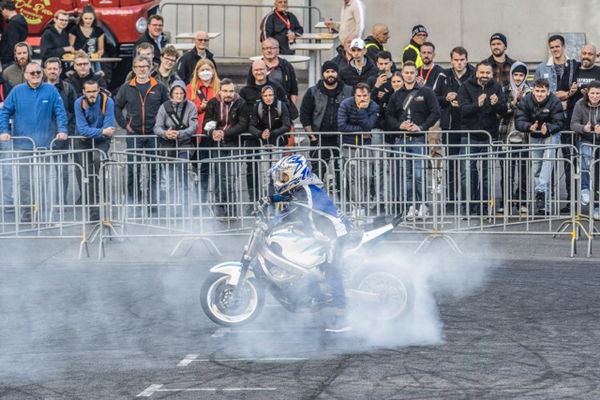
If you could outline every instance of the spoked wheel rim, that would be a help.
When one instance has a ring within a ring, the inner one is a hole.
[[[215,317],[225,322],[234,324],[242,322],[252,317],[258,306],[259,302],[259,295],[255,286],[247,280],[238,296],[237,304],[234,302],[233,297],[234,286],[227,284],[229,276],[222,276],[211,285],[206,295],[207,304],[210,311]]]
[[[375,318],[384,319],[394,319],[406,311],[409,303],[409,289],[403,280],[391,273],[379,271],[367,274],[359,283],[356,288],[360,301],[359,307],[369,308],[369,314]]]

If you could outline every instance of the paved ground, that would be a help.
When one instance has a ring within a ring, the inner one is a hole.
[[[363,336],[325,334],[316,318],[286,314],[280,307],[269,305],[257,323],[236,331],[220,330],[203,315],[198,300],[198,291],[212,258],[194,254],[164,263],[151,260],[153,252],[127,252],[124,244],[106,260],[77,262],[63,245],[34,242],[38,250],[3,243],[0,250],[9,260],[0,267],[0,399],[127,399],[131,398],[220,399],[362,399],[499,398],[538,399],[559,398],[596,399],[600,397],[600,307],[598,300],[600,273],[598,259],[567,259],[568,243],[546,239],[493,239],[493,244],[464,239],[461,244],[471,256],[456,260],[444,254],[432,259],[406,256],[418,277],[427,277],[427,287],[435,296],[439,311],[425,307],[420,318],[377,345]]]

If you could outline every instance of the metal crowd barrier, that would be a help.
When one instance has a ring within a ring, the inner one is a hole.
[[[81,238],[80,256],[90,242],[99,240],[99,256],[103,256],[108,242],[145,237],[169,237],[175,240],[172,255],[187,241],[202,240],[213,252],[219,252],[212,240],[216,237],[245,234],[252,226],[252,204],[269,191],[266,171],[285,154],[296,152],[305,154],[330,195],[357,224],[392,215],[405,218],[398,230],[399,236],[418,233],[425,236],[422,245],[441,237],[459,252],[453,237],[462,234],[502,234],[571,235],[571,255],[576,252],[576,238],[587,239],[589,255],[598,232],[594,225],[594,211],[598,202],[598,168],[596,143],[591,145],[589,161],[590,207],[583,207],[578,200],[582,189],[582,157],[576,146],[565,144],[494,143],[487,132],[441,131],[437,142],[426,143],[402,132],[369,132],[374,140],[360,145],[342,144],[345,133],[315,133],[315,142],[304,142],[305,133],[295,133],[298,143],[309,145],[296,147],[261,145],[259,141],[240,138],[237,146],[224,146],[208,142],[190,147],[164,147],[155,136],[116,136],[112,148],[82,148],[79,137],[56,143],[62,150],[35,149],[25,153],[7,145],[0,151],[2,210],[0,238]],[[21,197],[17,182],[26,182],[32,194],[31,200]],[[31,210],[32,222],[25,226],[16,219],[26,210]],[[572,179],[565,183],[564,174],[567,169],[573,171]],[[281,143],[286,144],[288,135],[282,135]],[[90,217],[96,211],[100,218]]]
[[[80,244],[79,249],[79,258],[85,250],[89,256],[88,237],[90,215],[93,211],[94,201],[88,198],[94,179],[93,168],[89,163],[96,158],[103,158],[105,154],[95,149],[75,151],[36,149],[33,145],[33,149],[21,149],[17,148],[1,153],[0,164],[2,171],[0,178],[0,186],[2,194],[0,221],[0,239],[78,239]]]
[[[171,253],[175,253],[184,242],[194,240],[203,242],[212,252],[219,253],[211,238],[220,236],[245,234],[254,226],[252,214],[255,201],[268,194],[270,188],[266,171],[290,149],[270,146],[256,147],[202,147],[203,157],[194,157],[190,148],[179,148],[147,147],[142,149],[130,148],[125,151],[113,151],[109,154],[111,159],[102,166],[100,187],[101,221],[93,235],[100,240],[99,257],[105,254],[107,243],[114,240],[154,237],[169,237],[178,239]],[[315,159],[310,159],[311,148],[294,148],[294,152],[305,153],[311,162],[320,163]],[[326,165],[320,169],[326,171]]]

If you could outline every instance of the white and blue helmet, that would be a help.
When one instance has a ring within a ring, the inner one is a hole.
[[[303,155],[295,154],[283,158],[276,163],[268,172],[272,179],[272,181],[277,193],[282,194],[302,184],[310,175],[310,166],[306,159]]]

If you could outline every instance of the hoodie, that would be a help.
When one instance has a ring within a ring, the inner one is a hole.
[[[519,101],[525,97],[525,95],[532,91],[527,82],[527,78],[529,71],[527,67],[524,63],[515,60],[510,69],[510,78],[509,85],[506,89],[507,112],[501,123],[500,130],[501,138],[503,142],[506,142],[509,134],[515,130],[515,117],[514,112],[518,105]],[[523,66],[526,70],[525,75],[525,79],[518,85],[515,83],[513,75],[515,69],[520,66]],[[522,143],[524,139],[523,133],[519,132],[510,136],[510,141],[513,143]],[[521,92],[520,100],[514,103],[516,95],[520,90]]]
[[[182,81],[176,81],[170,86],[169,93],[170,99],[163,103],[160,107],[156,116],[156,122],[153,129],[154,133],[162,138],[164,144],[170,147],[177,144],[177,147],[189,146],[191,143],[191,138],[196,132],[198,128],[198,117],[194,103],[185,99],[181,102],[177,102],[172,99],[173,89],[180,88],[186,93],[186,84]],[[173,129],[179,131],[179,137],[175,140],[166,139],[166,133],[168,129]]]
[[[586,95],[575,104],[575,106],[571,120],[570,129],[580,135],[581,140],[591,143],[594,143],[594,137],[596,141],[600,140],[600,135],[594,133],[594,129],[595,125],[600,125],[600,104],[593,106],[590,103]],[[584,127],[589,122],[591,126],[590,132],[585,132]]]
[[[230,103],[225,103],[218,94],[208,102],[205,112],[205,124],[202,128],[207,135],[211,133],[205,129],[207,123],[212,122],[216,123],[216,129],[223,130],[224,134],[224,139],[221,145],[238,146],[238,136],[248,131],[248,114],[245,100],[236,93]]]

